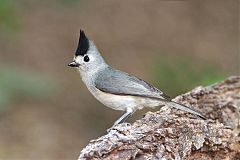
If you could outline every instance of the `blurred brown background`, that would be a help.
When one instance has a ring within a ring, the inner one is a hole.
[[[90,140],[102,135],[122,113],[105,107],[96,100],[90,94],[82,82],[76,70],[67,67],[68,62],[72,59],[77,45],[80,28],[84,29],[86,34],[96,43],[108,63],[117,68],[133,74],[155,85],[160,88],[172,97],[185,92],[199,85],[208,85],[221,80],[230,75],[236,75],[240,73],[239,33],[239,10],[240,4],[238,0],[203,0],[189,1],[181,0],[177,1],[171,0],[162,1],[158,0],[134,0],[130,1],[124,0],[119,1],[109,0],[54,0],[50,1],[44,0],[0,0],[0,159],[76,159],[80,151]],[[148,109],[136,113],[129,121],[131,122],[142,117]]]

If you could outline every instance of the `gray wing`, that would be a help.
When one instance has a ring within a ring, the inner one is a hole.
[[[120,95],[127,95],[140,96],[154,98],[159,98],[164,100],[170,100],[170,97],[166,95],[161,91],[153,86],[142,80],[136,77],[130,75],[124,72],[117,70],[116,70],[109,67],[97,73],[99,74],[95,78],[95,87],[104,92]]]

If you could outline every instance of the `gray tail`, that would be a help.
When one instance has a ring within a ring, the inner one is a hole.
[[[198,116],[203,119],[208,119],[200,113],[200,112],[189,107],[182,104],[176,103],[178,102],[171,101],[166,103],[173,107],[177,109],[179,109],[193,114]]]

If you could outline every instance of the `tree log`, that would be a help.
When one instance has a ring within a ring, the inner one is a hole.
[[[93,140],[80,152],[79,160],[87,159],[91,159],[95,160],[100,159],[125,159],[174,159],[178,160],[183,159],[202,159],[206,160],[211,159],[240,159],[240,129],[239,121],[240,99],[240,77],[234,76],[236,77],[231,77],[222,82],[206,87],[198,87],[187,93],[176,97],[174,101],[190,106],[202,112],[209,120],[203,120],[191,114],[166,106],[163,107],[155,113],[151,112],[146,113],[144,117],[132,124],[124,123],[116,126],[107,134],[95,140]]]

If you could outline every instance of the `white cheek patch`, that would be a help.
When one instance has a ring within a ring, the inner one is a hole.
[[[78,57],[74,57],[75,62],[79,63],[80,64],[84,63],[83,62],[83,57],[81,56],[76,56]]]

